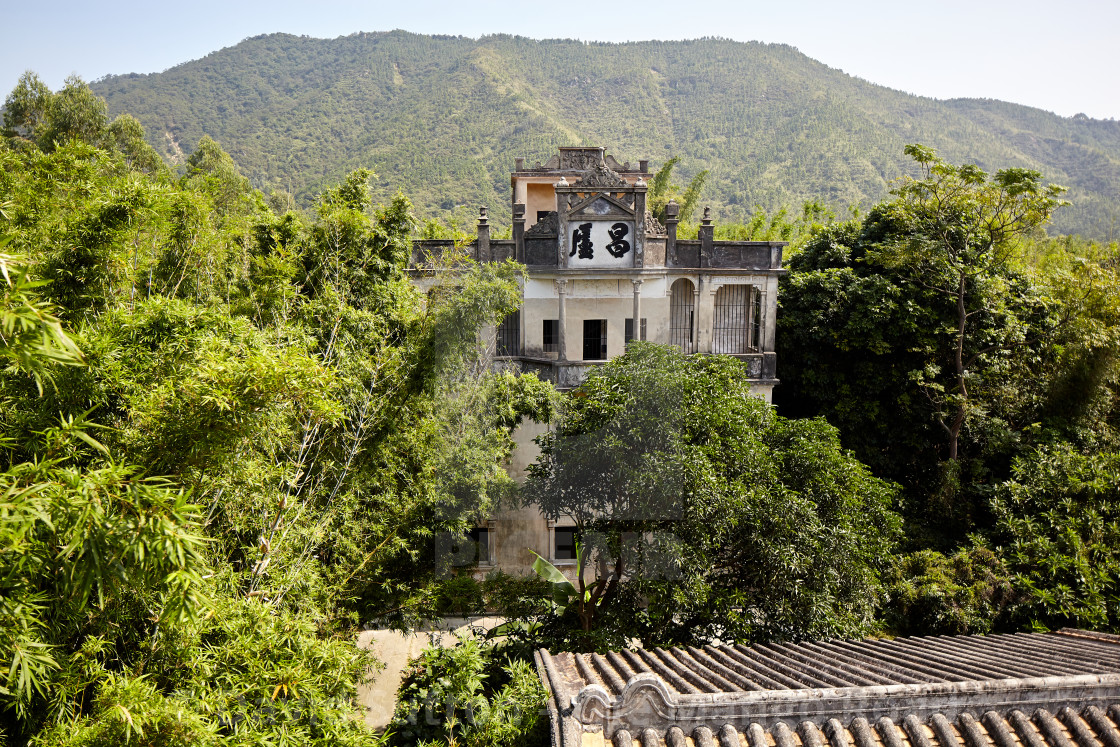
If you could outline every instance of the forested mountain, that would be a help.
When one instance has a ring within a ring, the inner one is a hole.
[[[904,144],[918,142],[934,147],[951,162],[974,162],[987,169],[1027,166],[1068,187],[1072,206],[1057,212],[1055,230],[1108,238],[1120,213],[1120,121],[1060,117],[1040,110],[992,100],[933,100],[877,86],[816,62],[789,46],[712,39],[618,44],[492,36],[476,39],[395,32],[359,34],[328,40],[279,34],[256,37],[158,74],[108,77],[93,86],[107,100],[112,115],[129,111],[145,125],[151,144],[170,160],[182,160],[205,133],[222,143],[257,188],[290,191],[304,201],[354,168],[373,167],[385,195],[399,187],[413,198],[421,214],[448,211],[458,205],[505,205],[514,156],[543,161],[560,145],[602,144],[624,161],[650,157],[655,165],[676,154],[684,176],[711,169],[705,198],[718,218],[743,220],[757,204],[770,209],[816,198],[839,207],[884,197],[892,179],[912,168],[903,154]]]

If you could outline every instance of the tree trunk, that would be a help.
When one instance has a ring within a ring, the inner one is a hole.
[[[966,275],[962,270],[959,275],[957,294],[958,325],[955,349],[954,370],[956,376],[958,393],[960,397],[951,425],[947,429],[949,433],[949,460],[954,461],[958,460],[959,438],[965,417],[968,392],[966,383],[963,356],[967,316],[967,311],[965,302],[966,290]]]

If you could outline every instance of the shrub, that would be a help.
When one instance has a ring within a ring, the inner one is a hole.
[[[959,550],[950,557],[929,549],[901,556],[888,592],[888,601],[881,617],[892,632],[902,635],[980,634],[1009,629],[1023,600],[1014,587],[1012,575],[1001,558],[988,548],[979,545]]]
[[[482,586],[469,574],[461,574],[443,582],[440,586],[436,596],[436,611],[442,615],[456,615],[463,616],[481,612],[484,606]]]
[[[547,694],[532,665],[523,660],[499,659],[495,649],[469,637],[461,637],[456,645],[450,648],[428,648],[412,661],[399,689],[390,742],[394,745],[409,745],[426,742],[452,744],[462,747],[526,747],[546,744],[548,739],[544,705]]]

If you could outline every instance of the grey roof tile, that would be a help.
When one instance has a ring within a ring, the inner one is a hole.
[[[787,747],[1120,747],[1120,636],[1064,629],[1058,633],[852,641],[826,641],[748,646],[714,646],[611,652],[604,655],[537,652],[538,669],[551,691],[554,747]]]

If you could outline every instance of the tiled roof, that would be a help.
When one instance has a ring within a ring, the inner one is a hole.
[[[554,747],[590,747],[607,742],[619,747],[960,747],[1025,747],[1120,747],[1120,637],[1065,629],[1057,633],[814,642],[747,646],[715,646],[612,652],[605,655],[537,652],[538,667],[552,693]]]

